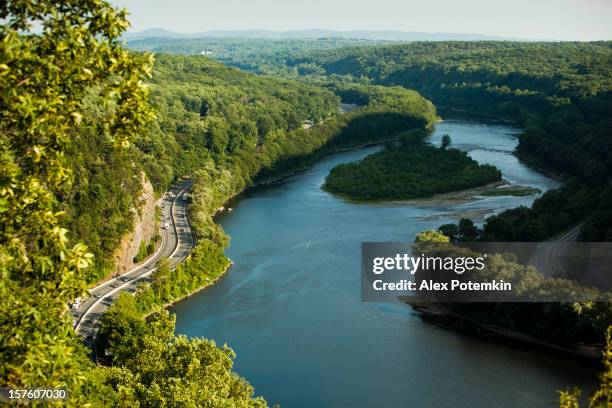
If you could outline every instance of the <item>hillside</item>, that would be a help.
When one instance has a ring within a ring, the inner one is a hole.
[[[101,108],[96,93],[89,93],[85,100],[83,114],[84,119],[73,132],[74,138],[68,152],[73,172],[81,176],[76,178],[72,189],[65,192],[61,202],[74,240],[86,243],[95,254],[96,266],[88,271],[88,281],[96,281],[114,270],[113,254],[124,236],[132,227],[134,212],[140,209],[141,171],[159,194],[179,177],[190,175],[208,180],[212,173],[225,176],[212,178],[221,185],[213,192],[201,192],[208,197],[196,201],[193,212],[195,231],[202,237],[214,237],[222,245],[227,240],[210,219],[211,211],[259,177],[285,172],[308,161],[308,156],[333,140],[334,144],[350,145],[380,140],[403,130],[430,126],[436,118],[434,106],[412,91],[371,86],[349,87],[334,90],[340,94],[348,91],[361,95],[363,108],[346,115],[339,115],[339,97],[331,90],[290,80],[258,76],[228,67],[203,56],[158,55],[150,82],[150,100],[157,118],[144,133],[138,135],[129,147],[117,150],[105,136],[98,131],[106,114]],[[319,124],[308,130],[302,129],[304,123]],[[194,189],[197,195],[200,187],[197,181]]]
[[[515,121],[526,126],[526,130],[520,138],[519,153],[557,172],[573,175],[586,175],[592,172],[595,178],[604,176],[600,163],[610,172],[612,168],[612,150],[611,136],[608,131],[610,125],[612,89],[612,42],[578,43],[448,42],[401,44],[310,52],[287,59],[286,64],[299,72],[301,66],[310,66],[312,71],[352,78],[364,78],[383,85],[400,85],[417,90],[430,99],[439,107],[482,114],[490,114]]]
[[[201,406],[211,401],[226,406],[266,406],[250,385],[232,370],[235,354],[228,346],[218,347],[213,341],[175,336],[175,318],[160,307],[205,286],[226,271],[230,261],[222,253],[229,239],[211,217],[219,205],[263,177],[298,169],[321,154],[345,146],[385,140],[404,130],[430,128],[437,117],[433,104],[413,91],[372,86],[352,86],[345,89],[359,96],[364,105],[350,113],[340,114],[340,98],[331,90],[291,80],[261,77],[224,66],[203,56],[158,56],[156,63],[150,56],[126,51],[119,36],[127,25],[126,15],[104,2],[76,5],[59,10],[46,3],[22,7],[8,7],[6,24],[0,28],[3,36],[0,81],[0,150],[2,174],[0,193],[0,318],[3,330],[0,339],[0,374],[3,386],[15,388],[68,388],[68,406],[177,405]],[[92,351],[75,335],[68,303],[86,294],[87,287],[114,271],[113,253],[143,210],[152,208],[152,188],[158,195],[183,176],[193,179],[189,214],[198,242],[187,260],[172,271],[164,261],[158,263],[151,279],[138,287],[134,296],[123,294],[103,317],[103,328]],[[31,20],[43,20],[45,30],[31,32]],[[98,354],[112,367],[92,364]]]

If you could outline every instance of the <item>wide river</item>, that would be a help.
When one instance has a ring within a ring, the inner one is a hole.
[[[216,285],[177,304],[172,310],[177,316],[176,333],[211,338],[219,344],[228,343],[236,352],[235,369],[253,384],[257,394],[265,397],[270,405],[277,403],[284,407],[552,407],[558,398],[557,390],[572,386],[592,388],[596,372],[585,364],[548,353],[500,344],[428,325],[404,303],[363,303],[360,299],[360,242],[365,241],[412,241],[417,232],[454,221],[463,214],[475,215],[480,222],[483,216],[521,205],[529,205],[536,196],[478,198],[463,204],[355,204],[346,202],[320,190],[325,177],[336,164],[358,160],[378,149],[367,148],[328,156],[303,173],[288,179],[281,184],[249,192],[232,203],[234,211],[218,218],[233,242],[226,253],[236,264]],[[450,133],[455,147],[465,150],[476,160],[497,166],[509,182],[545,190],[557,186],[557,182],[525,166],[511,154],[517,143],[518,128],[460,120],[448,120],[438,124],[431,141],[438,144],[443,133]]]

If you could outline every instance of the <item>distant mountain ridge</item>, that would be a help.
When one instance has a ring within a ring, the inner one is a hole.
[[[138,32],[124,34],[123,38],[127,41],[139,40],[149,38],[258,38],[281,39],[316,38],[337,38],[394,41],[487,41],[548,41],[522,38],[495,36],[471,33],[434,33],[401,31],[393,30],[385,31],[363,30],[340,31],[319,29],[305,30],[276,31],[268,30],[226,30],[206,31],[195,33],[178,33],[159,28],[153,28]]]

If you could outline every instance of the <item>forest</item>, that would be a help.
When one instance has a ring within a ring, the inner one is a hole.
[[[343,147],[384,142],[407,130],[430,130],[438,117],[433,102],[511,119],[526,127],[519,146],[520,156],[569,178],[563,189],[547,193],[530,208],[520,208],[496,215],[479,228],[467,220],[440,230],[459,239],[514,239],[543,238],[582,221],[582,240],[610,238],[610,79],[610,43],[572,44],[454,43],[423,43],[358,47],[351,41],[329,40],[327,50],[315,51],[312,43],[269,44],[269,50],[285,47],[278,57],[263,61],[268,49],[255,42],[249,47],[263,49],[257,58],[248,53],[228,56],[232,64],[285,77],[264,77],[227,67],[204,56],[157,55],[129,52],[120,37],[128,26],[126,13],[104,2],[84,2],[57,9],[52,1],[10,2],[0,7],[0,181],[0,375],[3,387],[69,387],[69,406],[174,406],[179,405],[266,406],[250,385],[233,371],[234,351],[207,340],[174,335],[174,318],[160,307],[214,281],[230,264],[222,252],[230,240],[212,218],[214,209],[255,182],[300,169],[321,155]],[[173,271],[162,263],[150,282],[141,286],[136,296],[122,295],[103,320],[98,344],[113,349],[106,366],[96,365],[73,329],[67,302],[85,294],[87,287],[113,271],[112,255],[122,237],[131,230],[144,178],[152,183],[158,195],[182,176],[194,180],[189,214],[199,241],[189,260]],[[592,322],[583,315],[609,316],[608,308],[575,306],[572,331]],[[534,306],[541,321],[567,314],[541,306]],[[423,154],[447,156],[470,165],[456,153],[423,148]],[[359,109],[341,114],[339,101],[358,103]],[[588,337],[603,339],[601,318]],[[527,313],[517,309],[509,314]]]
[[[111,141],[97,131],[106,115],[95,92],[85,94],[82,113],[83,119],[74,130],[74,137],[69,149],[71,171],[81,176],[74,179],[73,188],[66,191],[61,201],[62,208],[68,215],[69,228],[75,241],[84,242],[94,253],[97,266],[88,271],[88,281],[93,282],[108,274],[113,268],[112,255],[123,235],[130,230],[132,223],[130,208],[137,208],[142,175],[149,180],[158,194],[179,177],[191,175],[197,178],[197,170],[207,168],[211,171],[230,172],[224,191],[213,203],[218,207],[228,197],[240,191],[256,178],[285,171],[313,160],[312,153],[324,147],[369,143],[407,129],[431,126],[436,117],[434,106],[415,92],[406,89],[358,85],[343,86],[344,91],[361,95],[364,105],[360,110],[344,115],[339,114],[339,96],[330,90],[298,82],[258,76],[224,66],[205,57],[158,55],[153,69],[150,100],[157,118],[124,149],[116,149]],[[193,211],[206,220],[202,229],[215,229],[208,218],[213,204],[204,199],[193,201],[206,208],[203,212]],[[316,124],[313,128],[306,130],[301,126],[306,120]]]
[[[332,49],[351,46],[365,46],[386,43],[382,41],[343,38],[281,39],[251,38],[173,38],[154,37],[150,38],[129,40],[126,45],[133,50],[169,54],[202,55],[212,58],[226,65],[261,74],[273,74],[278,72],[284,64],[280,64],[277,58],[313,50]],[[287,66],[284,74],[288,74],[293,70]],[[303,73],[307,72],[308,66],[301,67]]]
[[[450,137],[441,147],[435,147],[424,142],[427,133],[422,131],[408,131],[399,135],[399,144],[387,143],[385,149],[369,156],[356,163],[341,164],[332,169],[325,181],[323,189],[353,200],[393,200],[431,197],[436,194],[469,189],[501,180],[501,172],[492,165],[480,165],[464,152],[447,146],[450,142]]]
[[[511,121],[524,126],[517,149],[517,155],[527,162],[556,174],[567,181],[566,186],[539,199],[532,209],[517,209],[495,216],[496,233],[507,238],[538,240],[560,232],[579,222],[582,226],[581,240],[609,239],[612,234],[612,218],[609,191],[609,180],[612,169],[612,74],[612,42],[572,43],[452,42],[417,42],[412,44],[380,45],[305,52],[301,55],[277,57],[276,62],[293,68],[293,76],[300,77],[299,67],[306,65],[314,67],[313,74],[307,74],[303,79],[317,83],[330,76],[337,82],[373,83],[394,86],[400,85],[417,90],[441,108]],[[512,215],[520,211],[520,221]],[[593,209],[597,211],[596,217],[588,211]],[[522,228],[523,234],[512,232]],[[509,230],[501,233],[502,225]],[[584,212],[578,205],[582,201]]]
[[[12,3],[0,8],[2,42],[0,46],[0,266],[3,278],[0,282],[0,377],[4,387],[68,387],[70,406],[114,406],[118,404],[150,406],[201,406],[207,403],[228,406],[266,406],[265,400],[254,396],[253,388],[232,371],[234,352],[204,339],[190,339],[174,335],[174,319],[160,307],[212,282],[230,265],[223,251],[229,239],[212,219],[214,208],[256,181],[299,168],[320,155],[341,147],[382,141],[408,129],[430,129],[437,117],[434,105],[412,90],[357,84],[342,85],[341,89],[357,95],[363,103],[359,109],[341,115],[339,108],[340,97],[332,90],[292,80],[263,77],[230,68],[202,56],[153,56],[125,50],[120,36],[127,26],[126,14],[101,1],[55,10],[51,2],[41,1],[24,8]],[[109,367],[92,363],[90,353],[74,333],[67,302],[85,294],[88,286],[113,272],[112,256],[120,240],[132,227],[133,216],[138,210],[143,178],[151,182],[158,195],[183,176],[193,178],[192,200],[189,211],[198,242],[188,261],[172,271],[161,262],[150,283],[142,285],[135,297],[123,296],[104,318],[99,341],[112,349]],[[33,33],[30,22],[36,20],[44,29]]]
[[[336,81],[406,86],[417,89],[437,105],[459,111],[509,120],[524,126],[525,130],[519,137],[517,153],[520,158],[556,174],[566,181],[561,188],[547,192],[529,208],[519,207],[488,217],[481,227],[466,219],[439,227],[441,232],[456,241],[519,241],[536,242],[551,238],[576,226],[580,226],[580,241],[606,241],[612,238],[612,189],[609,182],[612,154],[611,114],[612,76],[610,70],[612,59],[611,43],[504,43],[454,42],[450,43],[422,43],[329,50],[296,56],[289,65],[313,64],[324,70],[326,75],[337,75]],[[465,304],[455,307],[471,316],[565,344],[580,343],[602,344],[605,340],[605,329],[612,321],[609,303],[586,304],[539,304],[517,305],[509,304],[473,305]],[[549,290],[555,290],[556,282],[551,282]],[[520,319],[527,314],[534,318]]]
[[[290,48],[288,42],[275,41],[257,51],[257,58],[247,57],[248,41],[233,40],[234,48],[227,55],[235,66],[247,60],[255,61],[249,69],[256,71],[265,66],[265,72],[323,86],[332,89],[339,84],[379,84],[387,86],[401,86],[417,90],[445,111],[482,115],[514,122],[524,127],[517,150],[519,157],[535,166],[551,172],[568,181],[575,179],[559,192],[551,193],[547,197],[566,197],[565,201],[583,200],[588,209],[597,208],[597,215],[571,208],[559,209],[551,205],[550,212],[559,215],[556,220],[549,216],[545,221],[540,215],[544,203],[553,204],[551,199],[541,199],[538,212],[522,210],[523,218],[539,228],[533,229],[535,237],[550,236],[583,219],[581,240],[609,239],[612,234],[612,219],[606,185],[612,170],[612,135],[609,131],[612,105],[612,42],[575,43],[465,42],[417,42],[406,44],[359,44],[336,48],[328,44],[328,39],[321,39],[303,47]],[[360,102],[354,96],[346,92],[337,92],[345,101]],[[569,197],[578,191],[579,195],[576,199]],[[509,228],[513,223],[509,221],[503,224]],[[516,235],[508,230],[505,236]],[[183,52],[177,44],[176,52]]]

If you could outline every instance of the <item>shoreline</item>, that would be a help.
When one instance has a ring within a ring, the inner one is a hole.
[[[454,108],[448,107],[448,106],[436,105],[436,108],[439,113],[445,111],[452,114],[464,115],[468,118],[489,120],[495,122],[507,125],[522,126],[517,120],[507,117],[502,116],[492,113],[483,113],[470,110],[466,109]],[[453,119],[451,116],[449,120]]]
[[[453,113],[468,119],[482,119],[513,126],[521,127],[521,133],[517,135],[517,139],[525,131],[524,126],[518,120],[507,117],[501,116],[491,113],[481,113],[469,110],[444,106],[436,106],[438,110],[449,112],[451,114],[448,120],[454,119],[452,116]],[[526,153],[522,153],[515,150],[511,153],[529,167],[559,182],[563,182],[567,181],[567,177],[565,175],[554,172],[553,170],[544,165],[536,158]]]
[[[521,153],[515,150],[513,154],[528,167],[549,177],[563,184],[568,180],[568,177],[562,174],[556,173],[547,167],[542,165],[540,161],[526,153]]]
[[[247,187],[230,199],[256,188],[269,186],[281,183],[288,178],[301,174],[310,168],[315,162],[328,156],[343,152],[354,151],[371,147],[384,145],[385,141],[373,142],[375,141],[352,146],[347,146],[329,149],[323,149],[319,154],[313,153],[313,157],[309,160],[307,164],[288,172],[262,179]],[[390,140],[395,140],[395,138],[391,138]]]
[[[505,330],[500,326],[496,326],[479,322],[473,318],[457,312],[451,311],[443,305],[438,303],[427,303],[410,301],[400,298],[401,301],[409,305],[425,321],[436,326],[447,330],[474,335],[480,337],[502,342],[520,344],[526,344],[570,357],[587,360],[593,363],[599,363],[601,360],[602,349],[596,346],[577,346],[574,348],[557,344],[544,340],[539,339],[534,336],[510,330]]]
[[[467,316],[460,315],[445,308],[435,310],[431,306],[427,307],[406,302],[426,321],[439,327],[461,333],[478,336],[490,340],[507,343],[512,347],[520,347],[521,344],[544,349],[552,353],[558,353],[568,357],[586,360],[590,363],[600,362],[601,356],[601,350],[596,347],[579,347],[575,349],[541,340],[528,335],[481,323]],[[314,152],[306,158],[307,163],[292,170],[277,174],[273,173],[244,187],[241,191],[231,195],[223,202],[222,211],[216,210],[212,213],[213,218],[226,213],[232,201],[249,192],[257,189],[279,184],[294,176],[304,173],[316,162],[328,156],[339,153],[358,150],[370,147],[383,145],[386,141],[377,141],[351,146],[346,146],[331,148],[327,146]],[[487,197],[485,195],[478,197],[482,192],[504,186],[510,187],[527,188],[530,186],[514,185],[503,179],[482,186],[464,190],[434,195],[427,198],[400,200],[392,200],[350,201],[357,204],[389,204],[394,205],[423,204],[456,205]],[[186,295],[166,303],[162,307],[167,309],[188,298],[210,287],[222,279],[234,264],[231,260],[229,265],[217,278],[203,286],[193,290]],[[533,166],[538,171],[548,175],[546,171]],[[523,157],[519,157],[525,164],[530,165]],[[554,179],[560,179],[559,175],[553,175]],[[150,317],[151,312],[143,317]],[[530,194],[541,194],[539,191]]]
[[[226,275],[234,264],[234,263],[231,259],[228,265],[214,280],[209,282],[205,285],[197,288],[191,291],[187,294],[179,298],[175,299],[160,306],[161,309],[166,309],[184,300],[189,298],[195,294],[208,288],[212,286],[218,282],[222,278],[226,276]],[[143,315],[143,318],[146,319],[157,310],[157,308]]]
[[[353,199],[343,194],[332,192],[333,191],[324,190],[350,203],[357,204],[401,205],[439,205],[443,206],[450,205],[455,205],[467,203],[479,198],[485,198],[496,194],[486,194],[499,188],[499,192],[505,188],[509,189],[516,188],[524,189],[526,191],[532,187],[520,185],[514,185],[505,180],[501,180],[468,189],[436,194],[430,197],[418,198],[396,199],[383,199],[361,200]],[[538,189],[534,189],[528,194],[522,195],[534,195],[542,192]],[[517,196],[517,194],[498,194],[501,196]]]

